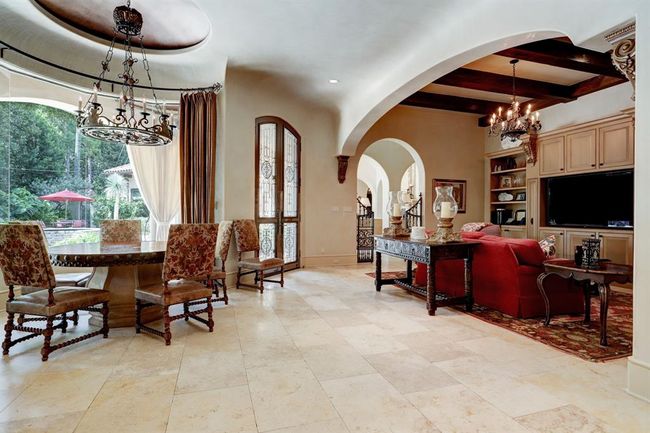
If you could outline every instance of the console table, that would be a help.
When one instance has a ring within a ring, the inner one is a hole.
[[[413,240],[404,237],[374,236],[375,240],[376,262],[376,268],[375,285],[376,291],[380,291],[382,286],[388,284],[398,286],[416,294],[426,297],[426,304],[429,315],[435,315],[436,307],[458,304],[465,304],[467,311],[472,311],[473,299],[471,274],[473,250],[480,242],[467,241],[439,244],[429,244],[424,240]],[[438,260],[451,260],[460,259],[464,260],[464,268],[465,290],[464,296],[458,297],[451,297],[436,290],[435,265]],[[407,260],[406,278],[383,279],[381,259],[383,254]],[[415,286],[412,281],[412,262],[427,264],[427,283],[426,287]]]
[[[557,275],[565,279],[571,279],[584,284],[585,308],[584,320],[587,324],[590,320],[591,300],[591,283],[597,284],[600,298],[600,345],[607,346],[607,319],[608,301],[610,289],[610,283],[617,282],[622,284],[632,282],[632,266],[605,262],[597,269],[588,269],[577,266],[574,260],[560,259],[553,259],[544,262],[545,272],[539,275],[537,284],[545,303],[545,310],[546,314],[544,325],[549,326],[551,316],[549,300],[544,287],[544,280],[550,275]]]

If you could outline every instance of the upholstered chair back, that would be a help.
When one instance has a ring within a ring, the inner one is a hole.
[[[100,222],[101,236],[101,243],[120,244],[127,244],[140,243],[142,239],[141,228],[141,222],[138,220],[104,220]]]
[[[26,286],[47,289],[53,289],[56,285],[56,279],[49,258],[42,228],[37,224],[9,224],[0,226],[0,267],[3,272],[5,284],[9,286]]]
[[[170,226],[165,257],[163,265],[163,278],[165,282],[172,280],[185,279],[203,279],[207,280],[213,269],[218,228],[218,224],[175,224]]]
[[[234,220],[234,228],[237,251],[240,253],[252,251],[259,252],[259,240],[257,228],[254,220],[249,219]]]
[[[227,259],[228,254],[231,242],[232,235],[233,229],[233,221],[220,221],[218,228],[218,232],[216,246],[216,251],[217,257],[221,260],[222,268]]]

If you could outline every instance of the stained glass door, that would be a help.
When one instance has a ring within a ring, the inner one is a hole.
[[[260,258],[280,257],[284,259],[287,270],[299,267],[300,211],[299,201],[300,193],[300,136],[290,125],[281,119],[273,117],[264,117],[256,120],[256,221],[258,226],[260,241]]]

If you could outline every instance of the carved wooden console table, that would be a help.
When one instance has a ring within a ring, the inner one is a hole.
[[[442,244],[427,244],[427,241],[384,236],[375,236],[376,266],[375,288],[379,292],[382,286],[387,284],[396,285],[416,294],[426,297],[426,304],[429,315],[434,315],[437,307],[463,303],[470,312],[473,305],[473,297],[471,273],[473,250],[480,243],[472,241],[466,241]],[[460,259],[464,260],[465,295],[461,297],[451,297],[436,290],[435,263],[439,260],[451,260]],[[398,279],[382,279],[381,258],[383,254],[407,260],[406,278]],[[412,262],[423,263],[427,265],[427,283],[426,287],[415,286],[412,281]]]
[[[142,242],[137,244],[113,244],[87,243],[54,247],[49,249],[50,260],[54,266],[69,267],[93,267],[94,271],[88,285],[92,288],[102,288],[111,292],[111,298],[109,306],[109,327],[120,327],[135,326],[135,288],[151,284],[162,283],[162,272],[161,265],[164,259],[166,242]],[[153,321],[162,317],[162,309],[150,308],[143,312],[143,322]],[[90,324],[101,326],[101,316],[96,313],[91,313]]]

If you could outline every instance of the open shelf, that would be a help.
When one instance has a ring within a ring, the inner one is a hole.
[[[494,201],[490,203],[493,205],[500,205],[517,204],[526,204],[526,201]]]
[[[516,168],[512,169],[504,170],[493,172],[490,173],[493,175],[505,174],[509,173],[526,171],[526,167],[519,167],[521,168]]]
[[[513,191],[516,190],[526,190],[527,188],[526,186],[523,186],[519,187],[501,188],[492,189],[489,191],[494,192]]]

